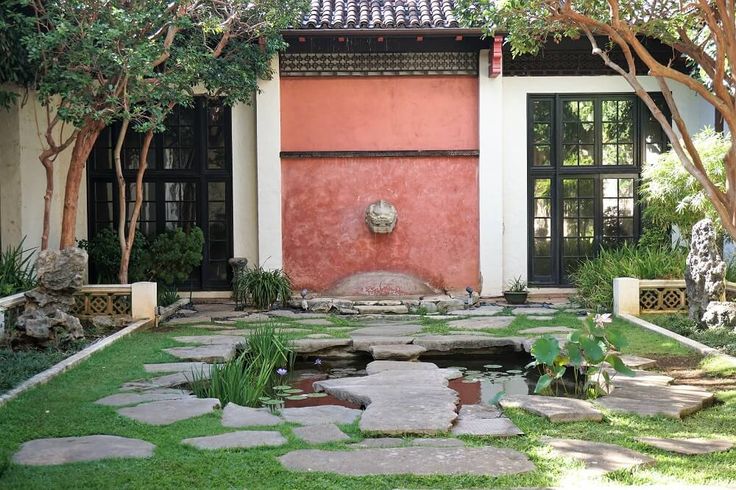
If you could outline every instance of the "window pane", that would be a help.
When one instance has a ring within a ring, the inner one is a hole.
[[[550,188],[551,182],[549,179],[535,179],[534,188],[534,197],[549,197],[551,196],[550,192]]]
[[[533,102],[533,116],[535,120],[540,121],[546,121],[551,119],[552,109],[551,110],[552,102],[548,100],[537,100]]]

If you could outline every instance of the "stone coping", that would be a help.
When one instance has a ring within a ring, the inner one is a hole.
[[[101,339],[82,350],[56,364],[48,369],[37,374],[0,396],[0,406],[2,406],[11,400],[34,387],[46,383],[55,377],[75,366],[122,338],[127,336],[151,323],[151,319],[140,319],[135,321],[126,327],[116,332],[111,335]]]
[[[156,325],[164,322],[174,315],[176,312],[184,306],[189,304],[190,300],[186,298],[182,298],[174,303],[166,307],[159,307],[159,309],[156,321]]]

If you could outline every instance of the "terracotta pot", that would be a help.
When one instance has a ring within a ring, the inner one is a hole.
[[[503,294],[505,299],[507,303],[515,305],[522,304],[526,303],[528,295],[528,291],[514,292],[508,291],[504,291]]]

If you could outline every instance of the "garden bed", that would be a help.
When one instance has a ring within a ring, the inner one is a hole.
[[[671,314],[649,314],[641,315],[642,319],[678,334],[704,344],[729,355],[736,355],[736,332],[726,328],[715,328],[707,329],[698,327],[696,323],[688,318],[687,314],[683,313],[673,313]]]

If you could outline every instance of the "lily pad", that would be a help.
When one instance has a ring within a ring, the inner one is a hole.
[[[285,390],[293,388],[289,385],[279,385],[272,387],[276,390]]]
[[[522,374],[523,372],[523,370],[513,369],[511,370],[507,370],[506,372],[510,374]]]
[[[289,389],[283,390],[284,393],[291,394],[298,394],[303,392],[303,390],[295,388],[291,388]]]
[[[311,398],[320,398],[329,396],[326,394],[328,393],[320,392],[313,392],[311,393],[306,393],[304,396]]]
[[[263,404],[272,406],[284,404],[282,400],[274,399],[270,399],[262,402]]]
[[[305,395],[291,395],[286,397],[287,400],[303,400],[309,398]]]
[[[502,365],[498,364],[489,364],[482,366],[487,369],[499,369],[503,367]]]

